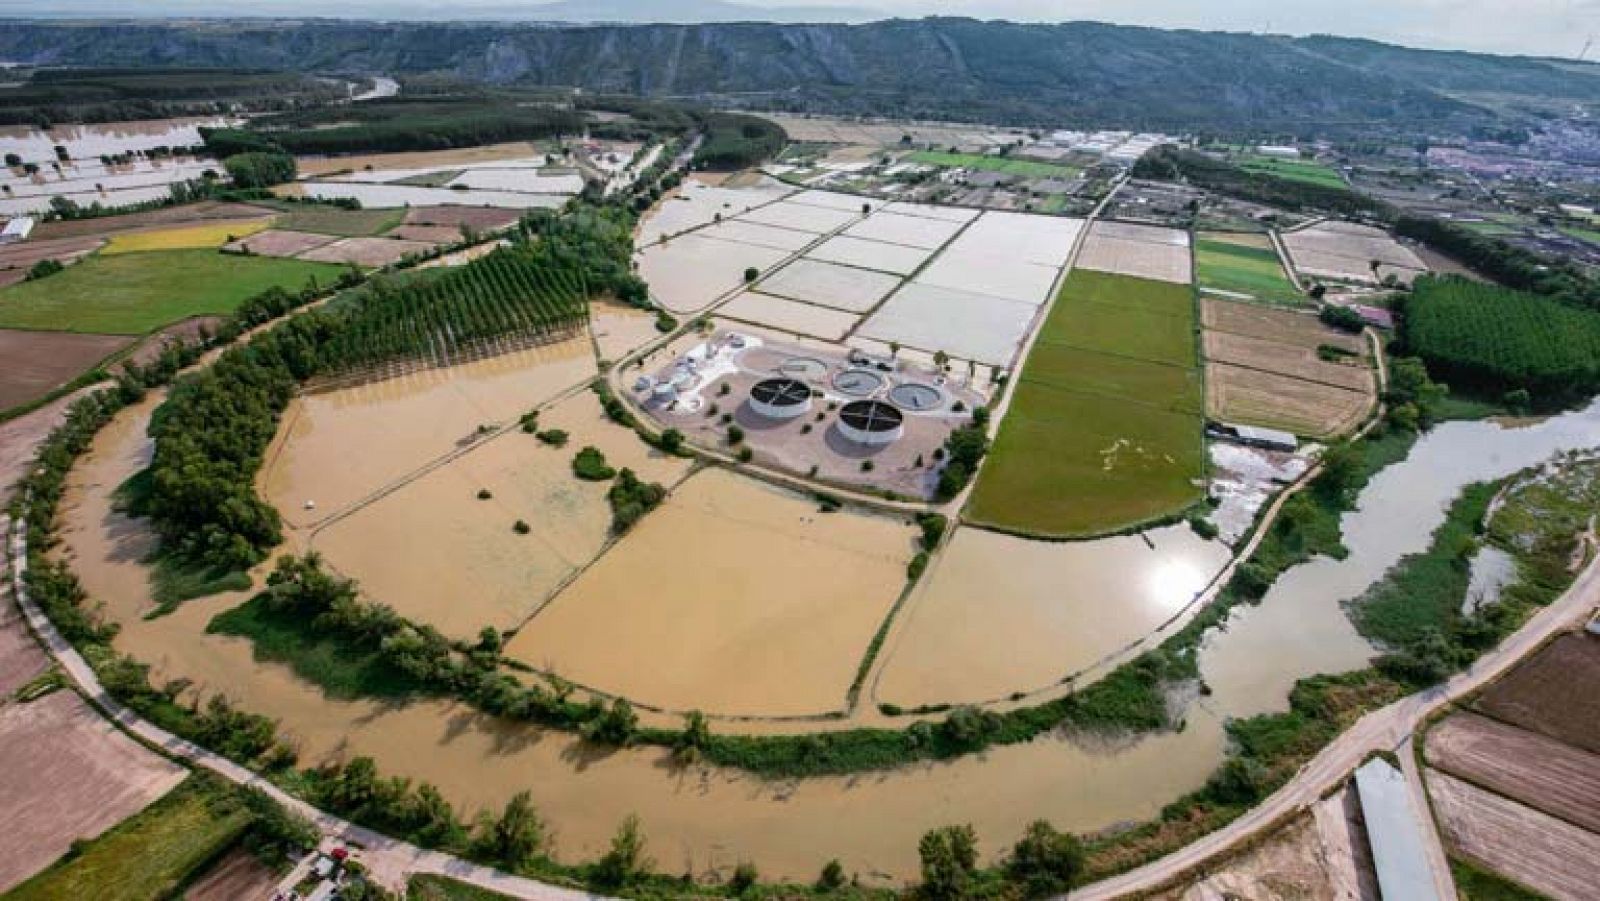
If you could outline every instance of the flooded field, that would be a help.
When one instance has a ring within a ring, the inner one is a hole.
[[[16,153],[26,161],[39,162],[55,159],[54,145],[64,145],[74,159],[83,159],[160,147],[185,148],[201,144],[199,127],[225,127],[239,121],[220,117],[184,118],[74,125],[58,124],[47,132],[28,126],[0,126],[0,154]]]
[[[1065,677],[1091,667],[1162,626],[1204,589],[1230,558],[1225,545],[1200,539],[1186,524],[1145,533],[1070,544],[1033,541],[972,528],[960,528],[906,607],[904,631],[889,649],[874,699],[907,707],[989,701],[1055,684]]]
[[[485,625],[504,631],[518,627],[563,581],[598,554],[610,533],[611,513],[606,497],[607,483],[581,481],[572,474],[571,461],[576,450],[589,444],[600,449],[614,468],[631,467],[643,479],[671,485],[688,472],[689,461],[655,452],[632,432],[608,422],[593,392],[583,391],[540,413],[539,428],[564,430],[571,436],[567,448],[553,448],[518,430],[490,440],[453,461],[316,532],[311,543],[335,570],[358,581],[369,599],[389,605],[406,618],[432,625],[451,638],[474,638]],[[516,534],[511,527],[519,518],[532,526],[529,535]],[[491,498],[478,498],[480,490],[490,491]]]
[[[823,513],[813,501],[716,468],[695,476],[527,625],[506,649],[510,656],[574,681],[657,707],[732,715],[797,716],[843,709],[846,692],[872,636],[901,591],[912,550],[913,528],[897,520],[845,512]]]
[[[597,300],[591,302],[591,329],[600,359],[613,361],[663,335],[655,326],[656,318],[653,313],[619,302]]]
[[[472,444],[481,425],[503,424],[595,374],[594,358],[587,334],[573,339],[459,366],[423,372],[378,383],[297,397],[290,405],[257,484],[264,497],[276,506],[291,525],[304,526],[321,520],[434,459]]]

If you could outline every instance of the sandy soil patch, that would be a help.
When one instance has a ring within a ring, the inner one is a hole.
[[[1039,306],[1047,302],[1059,271],[1057,267],[1023,262],[1008,254],[999,254],[963,249],[959,240],[916,276],[917,284],[968,292]]]
[[[1370,394],[1253,369],[1213,362],[1208,364],[1207,393],[1207,415],[1212,419],[1284,429],[1301,435],[1330,436],[1345,432],[1359,424],[1371,409],[1372,399]]]
[[[942,350],[956,358],[998,366],[1009,366],[1038,309],[1034,304],[996,298],[968,292],[911,283],[892,295],[859,329],[862,336],[933,352]]]
[[[1265,840],[1243,852],[1222,860],[1208,860],[1203,877],[1149,896],[1149,901],[1221,901],[1225,899],[1294,899],[1298,901],[1347,901],[1351,896],[1340,893],[1334,884],[1327,853],[1320,843],[1315,825],[1310,817],[1301,817],[1273,833]]]
[[[853,237],[927,249],[935,249],[945,244],[961,230],[963,223],[914,215],[898,215],[891,210],[886,210],[874,214],[846,230],[846,234]]]
[[[404,152],[332,157],[297,157],[297,167],[301,176],[324,176],[339,172],[373,170],[442,168],[467,164],[493,162],[515,159],[524,159],[544,153],[539,146],[530,142],[510,142],[483,146],[433,151]]]
[[[785,199],[748,212],[738,217],[741,221],[758,223],[812,233],[818,235],[837,230],[860,217],[859,209],[855,212],[794,202],[792,199]]]
[[[1321,360],[1312,348],[1225,332],[1208,330],[1204,333],[1203,344],[1207,360],[1253,368],[1356,391],[1372,393],[1375,374],[1365,361],[1358,359],[1350,363],[1338,363]]]
[[[899,285],[901,280],[895,276],[802,258],[760,281],[758,288],[764,293],[858,313],[870,310]]]
[[[1541,735],[1472,714],[1462,713],[1450,717],[1427,732],[1426,755],[1429,763],[1454,775],[1595,832],[1600,832],[1600,757]]]
[[[1060,543],[1033,541],[972,528],[960,528],[906,607],[906,626],[891,652],[875,690],[876,699],[909,708],[927,704],[980,702],[1050,685],[1110,657],[1167,621],[1203,589],[1229,558],[1227,547],[1199,539],[1187,525],[1149,531],[1145,536],[1120,536],[1092,541]]]
[[[1358,335],[1353,335],[1330,328],[1318,321],[1314,313],[1293,311],[1254,304],[1205,299],[1201,303],[1202,323],[1206,328],[1292,344],[1313,349],[1323,344],[1336,346],[1364,356],[1369,352],[1368,342]]]
[[[613,361],[661,336],[661,332],[655,326],[656,318],[655,314],[629,305],[611,301],[597,300],[590,303],[590,329],[596,343],[600,359]]]
[[[1083,268],[1188,285],[1192,280],[1192,261],[1186,233],[1170,229],[1131,225],[1123,223],[1095,223],[1076,264]]]
[[[281,257],[293,257],[310,250],[330,244],[337,240],[336,236],[280,229],[270,229],[253,235],[246,239],[230,243],[225,247],[231,251],[241,251],[247,248],[251,253],[262,256]]]
[[[33,401],[71,380],[130,343],[128,336],[103,335],[0,329],[0,359],[5,363],[0,369],[0,410]]]
[[[278,875],[251,852],[239,848],[229,853],[184,892],[183,901],[236,901],[269,897],[278,882]]]
[[[1600,639],[1579,632],[1560,637],[1488,689],[1475,706],[1493,717],[1548,736],[1600,755],[1600,694],[1591,689],[1600,682]]]
[[[793,252],[798,251],[817,240],[816,234],[738,220],[726,220],[707,227],[697,232],[698,236],[745,243]]]
[[[382,237],[433,244],[453,244],[464,240],[461,228],[444,225],[402,225],[385,233]]]
[[[649,284],[651,295],[668,309],[678,313],[698,312],[721,296],[743,284],[745,270],[751,266],[764,271],[788,257],[787,251],[737,242],[712,239],[693,234],[679,237],[648,247],[636,254],[639,274]]]
[[[506,650],[510,656],[567,678],[652,705],[681,710],[698,709],[721,714],[807,715],[840,709],[868,642],[902,589],[912,543],[912,528],[894,520],[846,512],[820,513],[815,502],[715,468],[688,481],[518,634]]]
[[[381,267],[397,262],[409,254],[419,254],[432,248],[434,244],[384,237],[353,237],[341,239],[318,247],[299,256],[303,260],[323,262],[352,263],[369,267]]]
[[[745,292],[716,310],[718,316],[767,326],[780,331],[839,341],[859,322],[859,315],[756,292]]]
[[[671,485],[688,471],[689,461],[655,452],[632,432],[609,423],[592,392],[584,391],[539,414],[540,429],[562,429],[571,436],[567,448],[550,447],[519,430],[501,436],[315,533],[312,543],[336,570],[356,580],[370,599],[389,605],[411,620],[429,623],[451,638],[474,638],[485,625],[504,631],[518,627],[564,580],[598,554],[610,533],[611,511],[605,495],[610,483],[582,481],[572,474],[571,461],[577,449],[591,445],[600,449],[614,468],[630,467],[643,479]],[[517,535],[511,526],[520,519],[532,525],[531,534]],[[481,489],[492,492],[489,500],[477,497]]]
[[[892,273],[899,275],[910,275],[933,255],[934,251],[867,240],[841,235],[829,239],[808,253],[807,258],[859,268]]]
[[[0,890],[11,888],[56,860],[79,838],[93,838],[160,797],[184,779],[185,770],[137,744],[98,715],[74,692],[61,690],[28,704],[8,703],[0,707],[0,772],[28,776],[0,781],[0,808],[8,812],[5,838],[0,843]]]
[[[1425,780],[1436,816],[1447,843],[1455,850],[1522,884],[1556,899],[1581,899],[1593,897],[1595,860],[1600,859],[1600,836],[1460,780],[1438,770],[1425,769]]]
[[[444,205],[415,207],[407,211],[404,220],[405,225],[422,225],[450,227],[457,229],[465,225],[481,232],[497,230],[515,224],[521,216],[517,211],[486,207]]]
[[[508,424],[536,405],[593,376],[595,367],[591,346],[586,336],[459,366],[427,371],[368,385],[300,396],[290,403],[257,485],[265,498],[276,505],[291,524],[313,523],[428,463],[473,443],[480,425]],[[315,511],[302,509],[308,499],[317,503]]]

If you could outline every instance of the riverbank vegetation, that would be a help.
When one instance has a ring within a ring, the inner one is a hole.
[[[44,901],[48,899],[90,899],[175,897],[205,870],[236,847],[245,847],[274,868],[287,863],[289,853],[314,846],[318,835],[310,823],[287,811],[261,791],[233,787],[206,773],[196,773],[166,795],[96,839],[79,842],[57,863],[6,894],[16,901]]]
[[[1470,484],[1452,504],[1426,550],[1402,558],[1385,576],[1349,605],[1352,619],[1361,633],[1389,651],[1379,662],[1380,669],[1408,685],[1424,688],[1465,667],[1517,629],[1529,616],[1565,591],[1590,551],[1582,536],[1589,531],[1594,510],[1600,507],[1600,460],[1591,453],[1566,455],[1501,483]],[[1469,599],[1474,559],[1487,548],[1494,548],[1511,558],[1514,575],[1489,596]]]

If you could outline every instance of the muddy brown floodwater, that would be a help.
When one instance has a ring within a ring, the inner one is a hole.
[[[662,748],[596,750],[570,735],[492,720],[460,705],[434,700],[403,704],[331,700],[278,665],[255,662],[247,640],[204,634],[208,620],[246,598],[238,593],[189,602],[167,617],[146,621],[139,615],[151,605],[141,558],[150,543],[145,527],[110,510],[110,493],[149,458],[146,426],[159,394],[119,415],[76,466],[67,482],[62,549],[109,618],[122,626],[116,647],[153,665],[152,681],[189,678],[200,692],[224,691],[247,709],[276,718],[308,764],[355,754],[371,755],[385,772],[433,782],[464,813],[501,806],[513,792],[527,789],[556,831],[556,854],[565,861],[599,854],[623,816],[639,813],[661,869],[702,873],[748,859],[770,878],[810,881],[830,857],[872,882],[903,882],[915,875],[917,839],[928,828],[961,821],[975,825],[986,859],[999,854],[1036,817],[1078,832],[1148,818],[1177,796],[1200,785],[1224,754],[1223,716],[1284,706],[1287,689],[1301,675],[1361,665],[1367,652],[1338,607],[1405,552],[1421,549],[1462,483],[1512,472],[1559,449],[1600,444],[1600,406],[1518,430],[1487,423],[1447,424],[1423,439],[1410,459],[1375,478],[1345,522],[1349,560],[1319,561],[1291,570],[1260,606],[1245,609],[1207,643],[1201,665],[1216,693],[1192,705],[1183,731],[1117,744],[1046,738],[940,764],[846,777],[774,783],[715,768],[676,769]],[[351,402],[345,415],[313,416],[312,440],[327,448],[312,456],[338,471],[321,474],[309,459],[282,471],[280,491],[295,499],[309,492],[355,499],[390,476],[450,448],[455,430],[493,411],[509,416],[535,392],[510,391],[502,405],[484,409],[466,381],[424,404],[398,386],[374,386],[371,392],[398,391],[404,416],[426,422],[398,422]],[[715,603],[716,578],[699,581],[707,597],[657,589],[670,568],[633,570],[639,583],[614,583],[627,597],[592,596],[596,604],[619,604],[644,621],[675,625],[671,610],[647,609],[652,600],[675,599],[700,616]],[[516,377],[554,386],[590,364],[556,358]],[[701,552],[723,546],[748,555],[748,539],[721,528]],[[374,474],[352,463],[370,454],[388,469]],[[672,516],[670,505],[641,524],[641,533]],[[691,536],[674,538],[685,553],[696,549]],[[736,619],[698,619],[709,630]],[[364,485],[345,488],[340,479],[360,477]],[[388,445],[414,439],[403,455]],[[707,503],[736,496],[718,490]],[[774,552],[803,543],[789,537]]]
[[[474,443],[481,425],[502,425],[596,372],[590,340],[584,336],[459,366],[426,371],[373,384],[299,396],[291,403],[258,481],[258,489],[295,528],[315,524],[429,462]]]
[[[1199,539],[1186,524],[1133,535],[1069,543],[1034,541],[966,527],[958,531],[908,603],[904,632],[892,647],[876,690],[876,699],[906,707],[993,701],[1015,692],[1043,688],[1090,667],[1150,633],[1177,614],[1202,591],[1229,560],[1227,546]]]
[[[903,588],[915,530],[905,521],[843,510],[824,514],[815,501],[718,468],[696,474],[524,628],[507,647],[507,655],[582,684],[665,709],[748,716],[804,716],[844,709],[847,690],[872,637]]]
[[[459,457],[315,532],[311,542],[334,570],[359,582],[364,593],[412,620],[431,624],[449,637],[474,638],[485,625],[504,631],[519,626],[561,583],[591,561],[607,542],[612,518],[605,483],[578,480],[571,470],[576,450],[591,445],[602,451],[611,467],[633,469],[643,480],[671,485],[688,472],[690,461],[656,452],[630,431],[608,422],[594,393],[584,390],[539,413],[539,428],[567,431],[570,443],[564,448],[551,447],[519,429],[485,441]],[[512,525],[520,520],[529,524],[529,534],[517,534]]]

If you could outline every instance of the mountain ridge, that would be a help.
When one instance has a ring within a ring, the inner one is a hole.
[[[377,22],[333,19],[164,21],[9,20],[0,31],[0,59],[36,65],[235,66],[337,74],[442,74],[491,85],[536,86],[702,99],[718,103],[826,113],[978,120],[1021,125],[1095,125],[1172,130],[1245,129],[1285,131],[1357,129],[1378,123],[1417,131],[1486,129],[1536,121],[1535,111],[1553,101],[1600,112],[1600,68],[1553,60],[1407,48],[1363,39],[1169,30],[1086,22],[1043,24],[932,17],[853,24],[717,23],[682,25]]]

